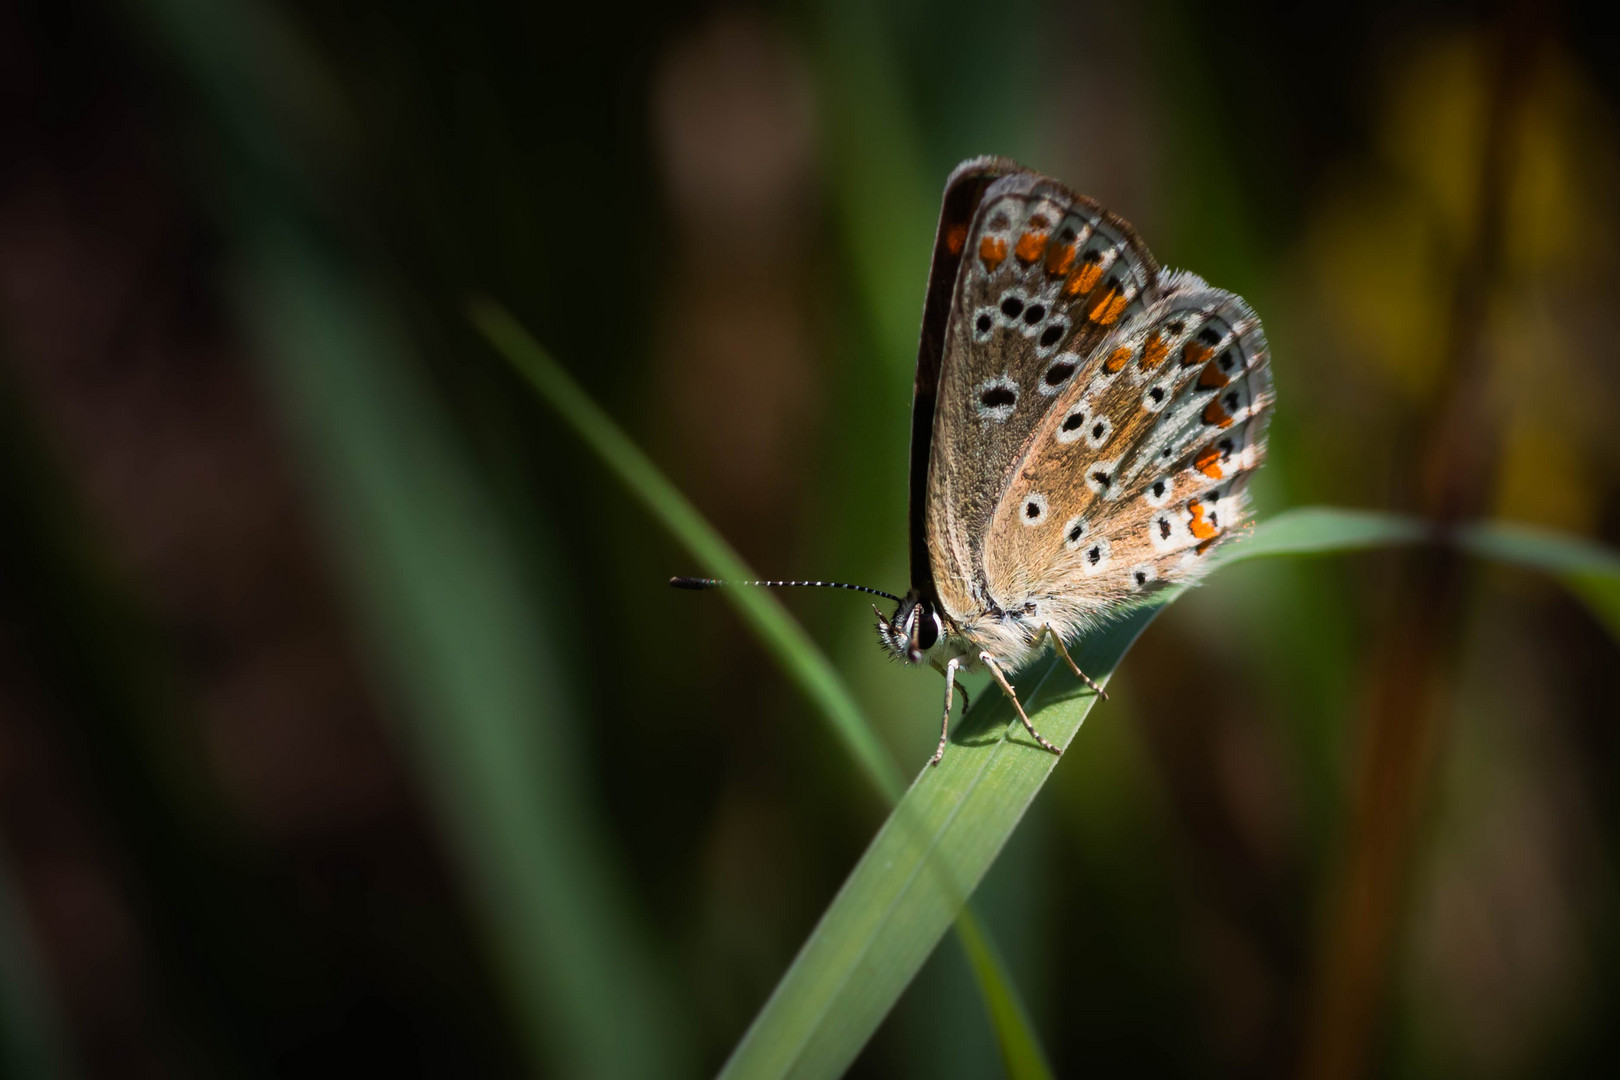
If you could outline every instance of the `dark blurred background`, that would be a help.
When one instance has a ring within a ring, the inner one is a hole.
[[[1603,6],[1059,4],[825,0],[782,5],[0,0],[0,1071],[12,1075],[707,1075],[720,1066],[884,815],[827,730],[722,602],[664,588],[697,568],[464,322],[469,288],[502,299],[761,572],[903,587],[910,375],[939,190],[958,159],[999,152],[1060,177],[1133,221],[1159,258],[1247,296],[1268,323],[1279,396],[1260,514],[1317,503],[1533,522],[1620,545],[1619,54]],[[1620,1070],[1620,745],[1612,631],[1546,579],[1424,554],[1235,566],[1175,607],[1141,640],[978,895],[1059,1075],[1520,1077]],[[958,946],[948,938],[855,1066],[857,1076],[977,1077],[1002,1067]],[[909,773],[933,746],[939,680],[885,663],[858,597],[788,596]]]

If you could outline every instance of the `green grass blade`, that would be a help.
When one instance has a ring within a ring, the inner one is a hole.
[[[309,144],[342,109],[321,69],[273,9],[240,0],[149,0],[129,7],[142,32],[188,88],[209,164],[213,204],[227,238],[240,308],[258,340],[261,370],[317,500],[374,663],[402,721],[403,735],[485,934],[491,961],[537,1072],[596,1077],[665,1077],[690,1071],[678,1001],[657,964],[582,777],[589,774],[573,734],[581,726],[564,665],[563,636],[541,605],[549,590],[532,588],[545,567],[524,564],[463,443],[411,349],[398,312],[336,231],[322,228],[332,201]]]
[[[729,1061],[723,1077],[835,1077],[847,1067],[938,941],[963,900],[978,884],[1058,760],[1032,745],[1006,701],[988,694],[974,706],[937,770],[925,769],[856,867]],[[1222,564],[1269,556],[1328,554],[1419,542],[1430,532],[1422,523],[1392,515],[1313,507],[1282,514],[1256,529],[1254,536],[1223,551]],[[1466,532],[1461,539],[1476,554],[1525,563],[1610,597],[1620,590],[1620,556],[1584,542],[1509,526],[1490,525]],[[1026,706],[1039,730],[1066,748],[1095,701],[1058,663],[1024,675]],[[1168,591],[1081,643],[1076,662],[1104,683],[1139,633],[1180,591]]]
[[[938,942],[967,897],[979,883],[1059,759],[1033,744],[1003,696],[984,694],[969,713],[938,768],[924,767],[910,791],[873,841],[727,1064],[722,1077],[834,1077],[846,1069]],[[1096,700],[1089,689],[1052,663],[1025,675],[1021,692],[1036,726],[1059,747],[1067,747]],[[1105,683],[1133,641],[1163,606],[1162,602],[1140,608],[1082,643],[1074,658],[1100,683]]]
[[[1536,526],[1507,522],[1487,522],[1460,527],[1452,535],[1452,541],[1465,551],[1481,559],[1516,565],[1543,572],[1561,583],[1590,609],[1616,640],[1620,642],[1620,554],[1592,541]],[[1422,521],[1384,512],[1315,507],[1291,510],[1267,520],[1247,541],[1227,547],[1219,555],[1220,565],[1267,556],[1341,553],[1378,547],[1417,543],[1443,536]]]
[[[1616,640],[1620,642],[1620,553],[1587,540],[1528,525],[1500,522],[1489,522],[1460,529],[1458,539],[1463,547],[1480,557],[1540,570],[1556,578],[1590,609]]]
[[[1034,1026],[1021,999],[1007,990],[1011,985],[1005,974],[1006,965],[992,941],[987,937],[971,907],[964,907],[957,919],[955,926],[996,1031],[1005,1069],[1010,1080],[1042,1080],[1053,1076],[1044,1051],[1034,1036]]]
[[[740,557],[618,426],[603,412],[504,308],[486,298],[474,298],[469,305],[469,318],[497,351],[504,356],[710,574],[718,578],[745,580],[757,577]],[[891,803],[904,787],[896,767],[830,663],[772,593],[755,589],[731,589],[722,591],[775,656],[781,666],[832,723],[835,731],[871,782]]]
[[[1420,542],[1427,534],[1426,526],[1416,519],[1388,513],[1326,507],[1308,507],[1282,512],[1259,525],[1252,536],[1224,547],[1217,554],[1219,565],[1273,555],[1304,555],[1337,553]]]
[[[961,725],[941,766],[924,769],[878,834],[729,1060],[723,1077],[837,1076],[849,1066],[954,920],[979,980],[1012,1077],[1049,1077],[1050,1069],[992,948],[964,906],[1058,760],[1031,744],[1006,700],[986,694]],[[486,301],[473,307],[477,325],[710,570],[721,575],[750,576],[746,567],[646,459],[504,311]],[[1421,542],[1434,534],[1424,523],[1396,515],[1329,508],[1305,508],[1278,515],[1220,554],[1221,565],[1262,557],[1331,554]],[[1458,533],[1458,541],[1477,555],[1534,566],[1607,603],[1620,597],[1620,556],[1589,543],[1515,526],[1487,525]],[[775,602],[755,608],[740,604],[754,626],[778,641],[776,655],[801,684],[840,702],[839,724],[866,725],[837,675]],[[1027,676],[1026,704],[1036,725],[1058,745],[1067,747],[1096,699],[1051,662]],[[1168,591],[1083,642],[1075,657],[1104,684],[1139,633],[1180,592]],[[881,749],[869,730],[845,743]],[[817,666],[816,681],[793,669],[803,661]],[[886,760],[868,775],[893,774]],[[760,594],[736,593],[734,601]]]
[[[505,356],[702,565],[706,571],[720,578],[752,579],[757,576],[605,413],[583,392],[504,308],[484,298],[470,303],[470,318],[498,352]],[[773,594],[753,590],[728,590],[725,595],[737,606],[786,671],[819,707],[870,781],[891,805],[903,790],[901,776],[835,669]],[[971,912],[964,909],[959,920],[960,932],[1012,1080],[1047,1080],[1050,1076],[1032,1024],[1000,957]]]
[[[263,344],[264,369],[305,456],[370,645],[395,697],[417,768],[486,928],[493,963],[505,980],[516,1023],[541,1070],[610,1078],[683,1075],[689,1067],[677,1003],[659,971],[581,776],[589,773],[573,735],[582,721],[565,672],[557,625],[538,605],[550,589],[532,587],[540,567],[521,568],[515,548],[391,318],[320,252],[288,230],[247,231],[247,270],[253,282],[246,307]]]
[[[48,1080],[69,1075],[59,1016],[24,910],[7,862],[0,856],[0,1074],[24,1080]]]

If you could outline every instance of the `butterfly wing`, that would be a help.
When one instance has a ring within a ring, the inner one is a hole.
[[[1260,462],[1273,394],[1267,345],[1259,320],[1239,296],[1209,287],[1193,275],[1166,275],[1163,295],[1141,318],[1112,332],[1052,408],[1045,410],[989,525],[985,557],[990,596],[1004,608],[1016,607],[1035,628],[1046,622],[1069,638],[1108,606],[1135,599],[1173,582],[1192,581],[1208,566],[1208,550],[1230,535],[1247,514],[1245,482]]]
[[[923,513],[917,514],[918,468],[917,417],[914,413],[912,538],[915,576],[919,548],[928,561],[934,590],[945,612],[956,622],[997,609],[985,555],[993,518],[1038,428],[1086,370],[1087,362],[1106,338],[1132,323],[1159,298],[1158,265],[1127,223],[1050,179],[1029,171],[1004,174],[986,185],[961,238],[960,256],[943,328],[927,467]],[[924,366],[920,361],[918,385],[922,394]],[[925,315],[924,351],[930,339]]]
[[[999,157],[980,157],[960,163],[946,181],[926,294],[915,379],[911,435],[909,490],[909,532],[911,585],[925,597],[936,598],[927,540],[926,515],[929,464],[931,455],[940,372],[955,286],[974,218],[986,190],[997,178],[1023,170],[1013,160]]]

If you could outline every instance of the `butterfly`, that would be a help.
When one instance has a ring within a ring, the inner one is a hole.
[[[1262,462],[1273,395],[1268,346],[1258,318],[1246,302],[1191,273],[1162,269],[1129,223],[1051,178],[996,156],[958,165],[946,182],[923,313],[912,413],[909,485],[910,590],[902,597],[860,585],[810,581],[735,582],[676,577],[671,584],[698,589],[730,584],[840,587],[883,596],[896,604],[890,616],[875,608],[879,642],[896,660],[935,667],[945,678],[944,712],[934,765],[944,757],[958,672],[985,667],[1012,703],[1029,734],[1047,751],[1062,752],[1034,728],[1009,678],[1049,646],[1097,693],[1105,695],[1076,665],[1066,646],[1119,612],[1172,584],[1193,583],[1210,567],[1210,551],[1233,536],[1248,514],[1246,483]]]

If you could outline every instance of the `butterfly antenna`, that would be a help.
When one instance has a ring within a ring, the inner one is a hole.
[[[714,588],[736,586],[765,587],[819,587],[845,589],[879,596],[899,604],[901,598],[885,591],[854,584],[834,582],[795,580],[728,581],[713,579],[676,576],[670,579],[670,585],[677,588],[700,591]]]

